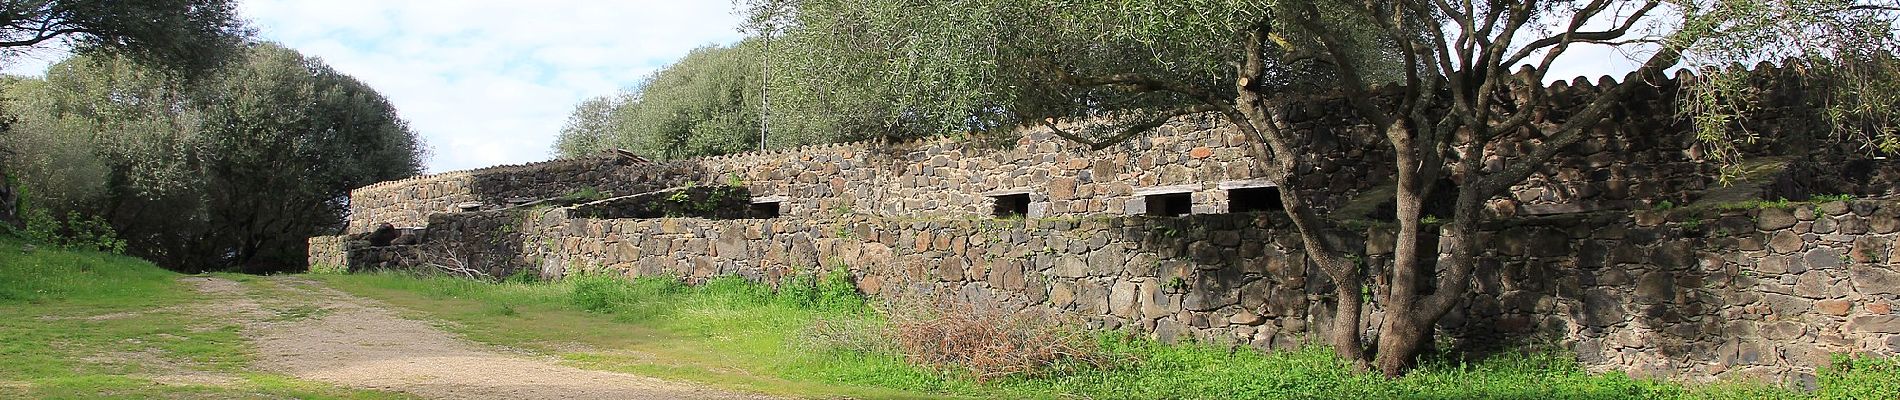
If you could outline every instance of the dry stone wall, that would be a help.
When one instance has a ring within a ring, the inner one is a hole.
[[[359,233],[373,230],[378,224],[389,223],[398,227],[423,227],[431,214],[495,209],[579,192],[588,189],[609,196],[630,195],[666,189],[696,180],[705,174],[692,163],[630,163],[610,156],[559,160],[524,165],[502,166],[421,176],[371,185],[351,191],[351,212],[346,233]]]
[[[1390,197],[1389,148],[1330,100],[1289,105],[1293,128],[1316,132],[1292,179],[1269,181],[1247,139],[1212,114],[1183,117],[1125,143],[1095,151],[1031,128],[998,143],[989,138],[850,143],[656,163],[590,158],[448,173],[374,185],[352,192],[351,234],[382,224],[427,228],[421,245],[368,248],[335,237],[311,239],[311,263],[359,269],[403,267],[426,261],[466,264],[498,276],[529,270],[552,278],[585,269],[695,279],[734,274],[772,283],[790,272],[846,265],[864,292],[884,297],[949,296],[1053,310],[1095,328],[1125,328],[1166,340],[1187,338],[1278,349],[1324,336],[1333,301],[1330,282],[1310,268],[1277,212],[1238,213],[1229,189],[1265,186],[1303,189],[1328,216],[1376,226],[1342,241],[1362,248],[1373,277],[1390,262],[1391,236],[1376,228],[1391,211],[1364,202]],[[1716,187],[1718,165],[1696,161],[1700,148],[1673,117],[1674,81],[1647,86],[1615,109],[1613,118],[1489,205],[1496,222],[1488,228],[1474,296],[1440,326],[1468,349],[1555,339],[1594,369],[1679,378],[1763,377],[1807,384],[1828,353],[1900,353],[1899,205],[1890,200],[1724,209],[1707,203],[1815,193],[1849,193],[1887,199],[1900,194],[1900,165],[1840,147],[1809,148],[1826,129],[1803,107],[1800,86],[1773,69],[1761,69],[1771,103],[1749,124],[1771,137],[1742,150],[1762,171],[1755,186]],[[1552,104],[1537,123],[1555,122],[1605,84],[1579,80],[1548,88]],[[1487,150],[1483,168],[1498,169],[1543,139],[1528,130]],[[508,207],[514,204],[572,193],[585,187],[622,197],[571,207]],[[1188,217],[1148,217],[1146,194],[1188,193]],[[990,219],[997,196],[1027,196],[1028,216]],[[767,219],[651,218],[691,215],[725,218],[756,216],[745,201],[777,202],[780,217]],[[745,189],[715,202],[659,203],[727,185]],[[1365,311],[1373,326],[1383,316],[1376,302]]]
[[[822,219],[571,219],[563,208],[516,216],[520,245],[489,257],[553,277],[585,270],[697,280],[730,274],[771,282],[791,272],[838,266],[849,267],[863,292],[883,297],[946,296],[1048,309],[1098,328],[1125,328],[1167,341],[1190,337],[1208,342],[1281,349],[1324,336],[1332,305],[1330,282],[1307,264],[1288,228],[1272,213],[1150,217],[1010,219],[901,219],[859,215]],[[1900,252],[1900,202],[1864,201],[1763,209],[1614,212],[1523,219],[1490,227],[1473,296],[1441,326],[1471,349],[1557,340],[1595,370],[1627,370],[1636,375],[1704,380],[1737,376],[1810,384],[1831,353],[1900,354]],[[1364,243],[1375,270],[1383,268],[1390,243]],[[1375,322],[1382,316],[1375,302],[1366,315]]]

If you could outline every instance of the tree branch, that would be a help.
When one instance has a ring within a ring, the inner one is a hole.
[[[1219,108],[1208,105],[1194,105],[1165,111],[1124,127],[1120,132],[1110,137],[1100,140],[1093,140],[1060,128],[1055,122],[1054,118],[1046,118],[1038,122],[1047,127],[1056,135],[1065,139],[1086,145],[1092,150],[1101,150],[1115,145],[1135,136],[1161,126],[1174,117],[1212,111],[1219,111]]]

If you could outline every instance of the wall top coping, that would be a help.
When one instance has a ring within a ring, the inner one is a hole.
[[[1178,193],[1198,191],[1203,188],[1203,184],[1183,184],[1179,185],[1175,185],[1148,187],[1135,189],[1133,194],[1137,196]]]
[[[1273,187],[1279,187],[1278,183],[1268,179],[1254,179],[1252,180],[1244,180],[1224,181],[1219,183],[1217,187],[1223,190],[1240,189]]]

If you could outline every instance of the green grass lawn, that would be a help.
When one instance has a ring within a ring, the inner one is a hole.
[[[140,259],[99,253],[67,251],[45,246],[28,246],[16,239],[0,237],[0,339],[0,398],[142,399],[152,398],[403,398],[392,394],[347,390],[277,375],[247,372],[251,357],[237,325],[217,320],[192,307],[203,305],[206,300],[177,279],[184,275],[166,271]]]
[[[795,293],[781,293],[735,278],[722,278],[694,288],[663,279],[620,280],[602,277],[586,277],[550,283],[528,282],[487,283],[460,279],[387,274],[313,275],[344,291],[388,301],[419,317],[444,321],[444,325],[475,340],[561,357],[578,366],[701,382],[734,389],[807,397],[912,398],[967,397],[975,398],[1216,399],[1241,398],[1440,399],[1887,399],[1900,397],[1900,366],[1889,360],[1857,360],[1862,367],[1823,375],[1819,392],[1806,393],[1746,383],[1726,383],[1693,387],[1583,371],[1568,355],[1545,353],[1505,355],[1473,363],[1431,362],[1398,381],[1356,372],[1322,347],[1270,354],[1196,344],[1164,345],[1113,334],[1100,335],[1101,351],[1118,362],[1105,368],[1079,367],[1042,375],[977,382],[961,372],[942,372],[912,365],[890,351],[861,351],[814,338],[814,324],[876,325],[884,318],[858,300],[839,295],[836,285],[799,286]]]

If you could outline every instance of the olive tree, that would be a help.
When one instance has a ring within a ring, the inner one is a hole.
[[[778,69],[818,85],[851,83],[875,86],[887,121],[917,121],[940,132],[1029,125],[1043,125],[1063,137],[1100,149],[1151,129],[1172,116],[1214,112],[1249,137],[1268,178],[1292,182],[1315,138],[1336,133],[1293,129],[1285,106],[1311,98],[1317,88],[1336,88],[1357,117],[1373,128],[1392,149],[1398,241],[1378,299],[1385,312],[1376,343],[1365,344],[1361,291],[1369,277],[1350,252],[1326,237],[1349,232],[1319,212],[1313,188],[1283,187],[1279,195],[1311,261],[1334,282],[1336,306],[1329,340],[1341,356],[1397,377],[1409,368],[1437,322],[1470,292],[1483,204],[1528,178],[1537,168],[1601,123],[1635,86],[1663,79],[1667,70],[1799,57],[1834,66],[1830,79],[1858,83],[1835,86],[1831,116],[1866,141],[1893,149],[1892,82],[1858,77],[1891,76],[1896,5],[1891,1],[1819,0],[1634,0],[1541,1],[1529,0],[1218,0],[1087,2],[1027,0],[980,2],[894,0],[762,0],[743,3],[755,33],[777,38],[784,61],[797,65]],[[1566,55],[1584,46],[1609,46],[1634,55],[1638,78],[1592,95],[1560,122],[1537,117],[1546,73]],[[1692,81],[1684,108],[1699,125],[1697,134],[1717,147],[1737,140],[1725,124],[1747,108],[1735,106],[1748,100],[1719,85],[1741,79],[1715,72],[1716,78]],[[1439,248],[1422,248],[1422,204],[1442,178],[1459,182]],[[1543,138],[1517,157],[1493,157],[1491,142],[1530,132]],[[1058,129],[1065,120],[1100,128],[1089,130]]]
[[[25,50],[59,43],[81,53],[119,53],[185,78],[199,76],[235,56],[251,33],[237,16],[235,2],[228,0],[160,0],[138,1],[90,0],[6,0],[0,3],[0,57],[12,56]],[[0,222],[18,224],[15,185],[4,166],[0,166]]]

